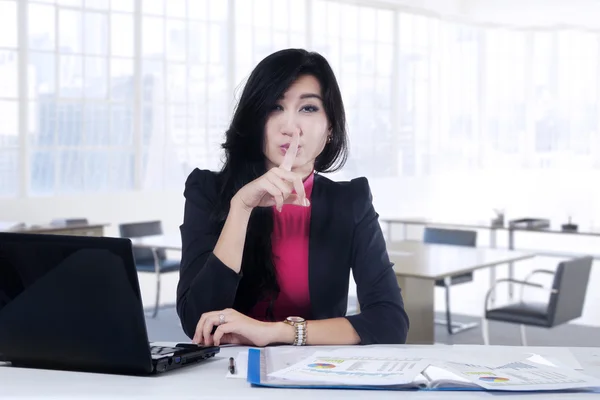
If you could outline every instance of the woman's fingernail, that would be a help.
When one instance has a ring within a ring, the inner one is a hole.
[[[308,207],[309,205],[310,207],[310,202],[306,197],[304,200],[304,205]]]

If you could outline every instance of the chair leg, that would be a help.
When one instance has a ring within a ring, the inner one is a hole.
[[[484,316],[482,320],[482,330],[484,345],[489,345],[490,343],[489,334],[489,330],[488,321]]]
[[[152,248],[152,250],[154,261],[155,270],[156,278],[156,289],[154,309],[151,318],[155,318],[157,315],[159,306],[160,292],[161,285],[160,262],[156,248]]]
[[[450,302],[450,278],[446,278],[444,287],[445,291],[446,309],[446,320],[437,319],[433,322],[437,325],[445,325],[449,335],[453,335],[463,331],[471,329],[476,327],[479,323],[471,322],[470,323],[454,322],[452,320]]]
[[[156,288],[155,303],[152,318],[155,318],[157,315],[159,307],[160,292],[161,284],[161,275],[160,273],[156,273]]]
[[[446,307],[446,312],[447,330],[450,335],[454,333],[451,319],[450,298],[450,285],[447,283],[445,286]]]
[[[522,324],[520,325],[521,341],[522,346],[527,346],[526,330],[526,326]]]

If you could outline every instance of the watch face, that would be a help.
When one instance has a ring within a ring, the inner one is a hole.
[[[300,323],[305,321],[304,318],[294,316],[286,318],[288,321],[294,323]]]

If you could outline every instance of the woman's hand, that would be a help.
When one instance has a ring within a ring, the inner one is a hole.
[[[292,335],[293,342],[293,331],[288,325],[281,323],[272,323],[259,321],[251,318],[233,309],[226,309],[219,311],[209,312],[202,315],[197,325],[193,341],[195,343],[207,346],[213,345],[218,346],[222,344],[233,344],[255,346],[263,347],[272,343],[281,342],[283,337],[289,336],[288,333]],[[211,334],[215,326],[217,327],[213,335]]]
[[[256,207],[270,207],[275,205],[279,212],[284,204],[293,204],[303,206],[308,206],[310,202],[306,198],[302,176],[291,171],[294,162],[296,157],[299,145],[299,134],[294,134],[292,141],[288,149],[280,166],[271,169],[263,175],[242,187],[233,198],[232,202],[239,202],[246,210],[250,211]],[[294,189],[296,194],[291,194]]]

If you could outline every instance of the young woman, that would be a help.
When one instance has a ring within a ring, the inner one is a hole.
[[[183,249],[177,296],[177,309],[184,331],[194,342],[207,345],[231,343],[261,346],[272,344],[368,344],[405,342],[409,323],[399,288],[388,255],[366,177],[346,182],[333,182],[318,173],[338,170],[347,158],[347,140],[343,102],[336,79],[327,61],[319,54],[298,49],[289,49],[274,53],[259,63],[251,74],[241,96],[223,145],[226,161],[220,173],[196,169],[188,176],[184,194],[186,199],[184,220],[181,229]],[[360,313],[346,317],[350,270],[357,284]]]

